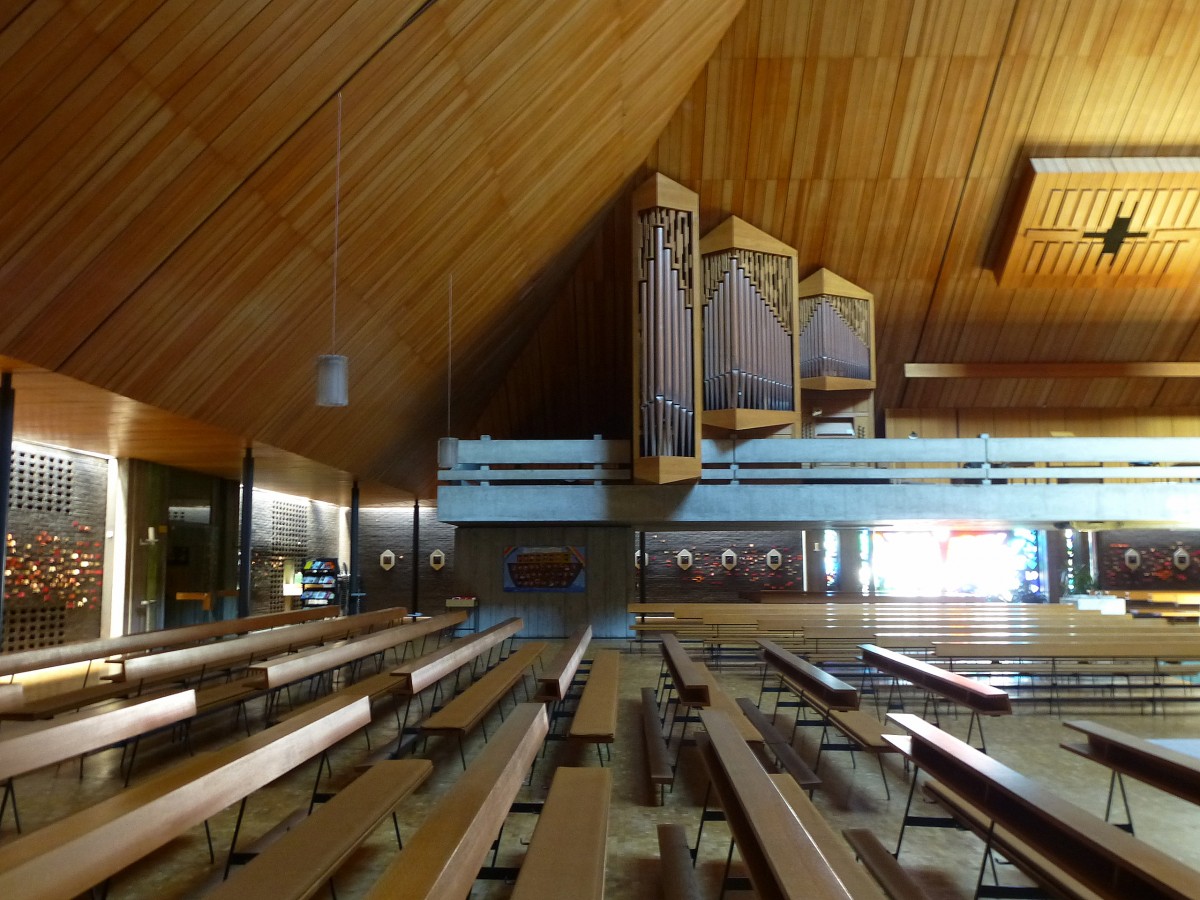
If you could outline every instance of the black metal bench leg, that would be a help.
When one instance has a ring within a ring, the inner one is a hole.
[[[11,776],[5,783],[3,797],[0,801],[0,824],[2,824],[5,810],[10,799],[11,799],[16,831],[21,834],[21,828],[15,793],[15,786],[13,778]]]

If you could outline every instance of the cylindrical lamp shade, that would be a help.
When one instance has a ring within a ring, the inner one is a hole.
[[[343,355],[320,355],[317,361],[317,405],[328,407],[343,407],[348,405],[348,358]]]

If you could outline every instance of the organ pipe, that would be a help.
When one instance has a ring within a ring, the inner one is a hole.
[[[699,323],[696,293],[699,282],[696,246],[697,195],[658,174],[634,191],[634,387],[635,478],[660,483],[698,478],[700,473],[699,444],[700,420],[695,406],[700,395],[698,380]]]
[[[730,217],[702,238],[703,275],[704,423],[732,430],[792,425],[795,421],[797,406],[798,358],[796,322],[796,251],[736,217]]]

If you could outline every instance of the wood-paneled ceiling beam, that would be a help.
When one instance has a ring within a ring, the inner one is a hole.
[[[1026,363],[905,363],[904,374],[906,378],[937,379],[1047,378],[1052,379],[1078,378],[1200,378],[1200,362],[1030,362]]]

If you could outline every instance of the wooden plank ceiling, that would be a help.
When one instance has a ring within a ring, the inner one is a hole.
[[[632,182],[656,169],[700,192],[705,229],[732,213],[799,249],[802,275],[823,265],[876,295],[880,408],[1200,407],[1196,379],[904,379],[903,363],[1198,362],[1200,287],[1000,289],[989,267],[1020,163],[1031,156],[1197,155],[1200,151],[1200,0],[633,0],[404,2],[257,0],[29,0],[0,19],[0,352],[256,443],[277,447],[372,481],[428,492],[437,436],[482,430],[515,438],[628,430],[627,193]],[[333,350],[350,356],[351,407],[332,411],[312,406],[314,356]],[[341,231],[336,341],[331,334],[335,96],[344,93]],[[453,277],[453,342],[448,341],[449,278]]]
[[[801,276],[824,265],[877,297],[878,409],[1150,408],[1166,415],[1200,405],[1200,379],[1150,377],[905,379],[904,363],[1200,362],[1200,279],[1174,288],[1069,287],[1050,290],[1000,289],[990,266],[1023,161],[1034,156],[1191,156],[1200,146],[1200,1],[1187,0],[749,0],[646,159],[642,174],[658,170],[700,193],[705,231],[732,213],[798,249]],[[612,281],[596,284],[597,256],[626,250],[609,232],[623,227],[615,218],[588,252],[552,316],[515,365],[481,423],[494,434],[544,433],[545,418],[521,399],[564,409],[584,395],[598,423],[628,419],[628,363],[605,381],[594,351],[567,357],[561,349],[592,315],[581,296],[627,297],[628,273],[618,255]],[[618,361],[627,361],[628,314],[613,314],[604,336]],[[581,396],[579,384],[597,385]]]
[[[432,479],[435,443],[451,422],[472,424],[578,254],[581,234],[611,202],[648,151],[742,5],[740,0],[579,0],[569,3],[535,1],[217,0],[31,0],[0,13],[0,289],[0,353],[232,435],[309,458],[364,479],[424,492]],[[350,408],[314,408],[314,357],[330,351],[350,356]],[[344,97],[338,304],[333,328],[332,278],[335,97]],[[448,283],[454,282],[453,344],[448,341]],[[93,395],[93,413],[101,422],[114,411]]]

